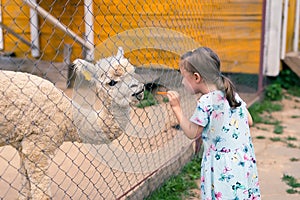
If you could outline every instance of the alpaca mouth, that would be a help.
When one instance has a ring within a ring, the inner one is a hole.
[[[131,95],[134,97],[138,100],[139,100],[139,101],[143,99],[144,95],[143,96],[144,89],[143,87],[141,91],[140,89],[140,91],[133,94]]]

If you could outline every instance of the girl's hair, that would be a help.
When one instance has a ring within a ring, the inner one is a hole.
[[[220,69],[220,60],[217,54],[207,47],[201,47],[191,51],[190,51],[181,56],[181,60],[180,65],[187,71],[191,73],[199,73],[206,83],[215,84],[219,90],[224,91],[226,98],[228,101],[231,108],[235,108],[240,106],[242,102],[238,102],[235,98],[235,88],[233,84],[230,79],[221,74]]]

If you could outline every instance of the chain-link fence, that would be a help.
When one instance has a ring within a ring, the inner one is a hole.
[[[165,96],[156,91],[177,90],[181,95],[185,114],[190,115],[195,105],[197,97],[190,95],[183,90],[178,67],[179,57],[185,52],[200,46],[209,46],[219,54],[222,62],[222,72],[227,74],[236,84],[241,95],[249,103],[257,96],[260,67],[260,41],[262,17],[262,0],[243,1],[239,0],[168,0],[164,1],[128,0],[121,1],[109,0],[50,0],[2,0],[0,10],[0,46],[1,50],[0,63],[0,167],[0,199],[7,199],[50,199],[142,199],[157,187],[162,181],[178,171],[192,156],[195,143],[184,136],[172,112]]]

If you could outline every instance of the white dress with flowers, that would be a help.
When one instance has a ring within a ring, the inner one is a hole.
[[[198,101],[196,110],[190,120],[195,123],[204,127],[202,135],[204,150],[201,167],[201,188],[202,200],[242,200],[249,199],[256,200],[261,199],[260,194],[257,169],[252,139],[251,139],[245,102],[236,94],[236,99],[243,104],[235,109],[231,109],[222,91],[214,91],[202,96]]]

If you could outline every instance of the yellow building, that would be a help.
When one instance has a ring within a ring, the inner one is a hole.
[[[101,55],[97,51],[103,51],[103,42],[108,45],[107,49],[123,45],[126,50],[127,43],[138,43],[145,44],[143,48],[131,51],[126,51],[126,56],[137,66],[155,63],[160,67],[177,68],[178,58],[181,51],[169,52],[164,49],[147,47],[147,40],[152,40],[157,43],[163,41],[172,48],[179,49],[188,49],[194,45],[184,46],[185,41],[179,41],[176,34],[154,35],[148,34],[143,37],[139,38],[143,28],[171,30],[167,33],[177,33],[195,41],[195,45],[209,46],[217,51],[222,61],[222,71],[226,72],[259,73],[260,49],[262,17],[262,0],[254,0],[245,2],[240,0],[219,0],[211,1],[205,0],[201,1],[197,0],[181,1],[170,0],[154,1],[139,0],[135,1],[127,0],[122,1],[112,0],[92,0],[79,1],[71,0],[37,1],[37,6],[32,6],[36,0],[18,0],[12,1],[2,0],[2,8],[3,52],[14,52],[17,57],[26,58],[35,57],[42,60],[64,62],[64,49],[66,43],[72,47],[71,60],[90,53],[83,50],[83,45],[80,40],[84,41],[87,47],[96,47],[96,52],[91,58],[99,59]],[[114,40],[115,44],[109,44],[110,37],[115,39],[122,33],[122,42]],[[39,51],[34,53],[30,46],[26,45],[26,41],[38,47]],[[137,35],[125,35],[129,32],[139,31]],[[30,4],[32,9],[30,18]],[[36,22],[34,16],[38,16]]]
[[[72,48],[71,60],[82,56],[92,61],[116,52],[117,46],[124,46],[127,57],[137,66],[145,66],[150,65],[155,67],[178,68],[178,56],[185,51],[198,46],[208,46],[217,51],[222,59],[222,72],[230,72],[258,74],[261,66],[261,42],[265,42],[264,47],[264,74],[273,76],[278,74],[281,64],[281,60],[285,59],[286,53],[298,50],[299,24],[299,0],[279,0],[275,1],[261,0],[244,1],[240,0],[191,0],[187,1],[177,0],[167,0],[156,1],[138,0],[134,1],[130,0],[86,0],[82,1],[74,0],[47,1],[27,0],[17,0],[13,1],[3,0],[1,6],[1,20],[0,47],[4,53],[12,52],[21,58],[30,58],[34,57],[45,61],[63,62],[67,45]],[[261,39],[263,18],[265,12],[265,25],[264,40]],[[262,6],[266,4],[265,10]],[[93,48],[97,48],[94,53]]]

